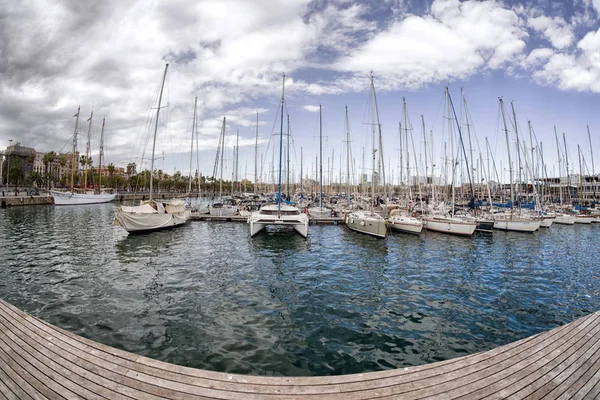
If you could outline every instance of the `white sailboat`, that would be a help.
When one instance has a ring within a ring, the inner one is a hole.
[[[78,126],[80,111],[79,107],[76,116],[75,129],[73,139],[73,143],[71,167],[71,176],[70,191],[51,190],[55,205],[75,205],[94,204],[112,202],[115,198],[117,194],[101,192],[98,184],[98,191],[87,191],[87,164],[86,162],[84,192],[78,193],[74,191],[74,180],[75,170],[78,160],[76,159],[77,149],[77,142]],[[86,161],[89,156],[89,145],[93,113],[93,111],[89,119],[88,136],[88,140],[86,154]],[[101,142],[103,142],[104,132],[104,120],[102,126]],[[102,167],[100,163],[99,170]],[[101,150],[103,145],[101,144]]]
[[[375,124],[372,124],[373,128],[372,137],[372,167],[371,188],[370,210],[359,210],[353,211],[347,214],[345,220],[347,227],[351,230],[381,238],[385,238],[387,234],[387,228],[385,220],[382,216],[373,211],[373,202],[375,199],[375,155],[377,151],[377,147],[375,143]],[[379,122],[374,83],[373,73],[371,73],[371,90],[373,114],[372,118],[377,118],[377,125],[379,129],[379,134],[381,137],[381,126]]]
[[[220,168],[219,187],[219,202],[213,202],[209,207],[209,214],[212,216],[226,217],[236,215],[239,213],[239,209],[232,198],[224,199],[223,196],[223,162],[225,146],[226,116],[224,117],[215,161],[215,167],[213,171],[213,177],[216,176],[217,168]]]
[[[513,210],[515,188],[513,184],[513,175],[509,136],[506,122],[503,99],[501,97],[499,100],[504,127],[506,141],[509,166],[510,201],[511,207],[510,212],[493,215],[494,225],[494,229],[517,232],[534,232],[540,228],[542,221],[543,220],[531,218],[524,214],[514,215]],[[515,132],[517,136],[517,149],[519,149],[519,143],[518,130],[516,121],[516,117],[513,105],[512,107],[515,123]]]
[[[323,169],[322,162],[322,108],[319,104],[319,125],[320,133],[319,131],[320,147],[319,175],[319,206],[307,208],[309,209],[307,211],[311,218],[326,218],[331,217],[331,210],[323,206],[323,193],[322,182],[323,178],[322,169]]]
[[[452,130],[452,119],[451,102],[448,87],[445,87],[445,93],[448,109],[449,131],[452,159],[452,166],[451,171],[452,175],[451,184],[452,191],[450,217],[445,212],[443,215],[437,214],[432,214],[422,218],[427,230],[463,236],[472,236],[477,227],[477,223],[473,220],[466,218],[462,218],[454,215],[455,209],[455,173],[454,150],[454,140]]]
[[[151,162],[150,187],[149,201],[142,201],[139,206],[120,206],[117,211],[115,216],[114,225],[120,226],[130,233],[140,233],[175,227],[185,224],[188,220],[190,216],[190,210],[185,208],[184,201],[177,199],[169,201],[156,201],[152,199],[154,162],[156,139],[163,90],[168,68],[168,64],[166,64],[159,95],[154,132]]]
[[[301,235],[306,238],[308,234],[308,228],[309,218],[296,207],[291,205],[282,204],[281,192],[282,174],[282,165],[283,115],[285,108],[285,74],[283,74],[283,81],[281,105],[281,121],[279,162],[278,191],[275,204],[264,205],[258,211],[254,211],[248,218],[248,223],[250,227],[250,235],[253,236],[257,234],[267,226],[287,226],[291,227]]]

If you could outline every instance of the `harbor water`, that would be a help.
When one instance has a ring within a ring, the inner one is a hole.
[[[395,233],[384,240],[355,233],[342,226],[310,226],[307,240],[292,232],[264,232],[250,239],[248,224],[192,221],[182,228],[141,235],[127,235],[125,231],[112,225],[116,204],[101,205],[17,207],[0,210],[0,297],[23,310],[71,332],[111,346],[167,362],[203,369],[243,374],[297,376],[359,373],[424,364],[487,350],[553,328],[600,309],[600,269],[598,243],[600,224],[553,227],[530,234],[503,232],[464,238],[429,232],[416,236]]]

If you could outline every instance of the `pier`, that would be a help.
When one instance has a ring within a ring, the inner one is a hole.
[[[485,398],[546,399],[597,398],[600,394],[600,311],[554,329],[489,351],[426,365],[353,375],[308,377],[269,377],[240,375],[201,370],[170,364],[109,347],[78,336],[25,313],[0,299],[0,399],[124,398],[145,399],[341,399],[345,400],[383,398],[423,399]]]

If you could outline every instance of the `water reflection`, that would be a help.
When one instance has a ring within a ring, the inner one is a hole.
[[[247,223],[192,222],[177,229],[132,236],[112,226],[115,204],[80,207],[28,207],[0,210],[0,260],[0,297],[63,328],[107,344],[158,359],[199,368],[252,374],[323,375],[360,372],[422,364],[484,350],[557,326],[600,308],[600,272],[594,246],[600,226],[558,226],[529,236],[503,232],[467,239],[429,232],[418,235],[393,234],[384,241],[352,232],[340,226],[311,226],[307,240],[294,232],[264,232],[250,239]]]

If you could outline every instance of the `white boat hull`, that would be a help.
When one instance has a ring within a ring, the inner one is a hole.
[[[358,211],[350,213],[346,216],[346,225],[352,230],[381,238],[385,238],[387,234],[387,229],[384,218],[374,212],[368,212]]]
[[[306,238],[308,234],[308,226],[309,220],[307,215],[299,212],[298,208],[287,205],[276,206],[278,205],[267,205],[262,207],[259,211],[252,212],[248,219],[248,222],[250,226],[250,235],[254,236],[263,230],[267,225],[280,226],[290,226],[301,235]]]
[[[509,231],[520,232],[533,232],[539,229],[541,224],[541,220],[515,219],[501,219],[494,221],[494,229]]]
[[[389,225],[392,229],[403,232],[410,233],[418,234],[422,232],[423,225],[422,221],[412,217],[400,216],[393,216],[388,219]]]
[[[466,236],[472,236],[477,226],[476,222],[463,221],[458,219],[452,218],[442,218],[430,217],[424,219],[425,227],[428,230],[444,233]]]
[[[540,227],[546,228],[550,228],[552,225],[554,221],[554,218],[545,218],[541,220]]]
[[[575,223],[580,224],[590,224],[593,222],[594,218],[595,217],[583,216],[576,216],[575,219]]]
[[[112,201],[116,198],[116,194],[110,194],[102,193],[98,194],[86,193],[76,193],[57,191],[51,191],[55,205],[77,205],[92,204],[107,203]]]
[[[237,215],[240,209],[236,206],[226,205],[221,206],[223,207],[210,207],[209,210],[209,214],[212,216],[222,216],[224,217]]]
[[[574,225],[575,223],[575,216],[563,214],[557,214],[555,218],[554,219],[554,223],[557,224],[570,225]]]
[[[331,210],[325,207],[311,207],[313,208],[308,208],[307,212],[311,218],[330,218],[331,216]]]

